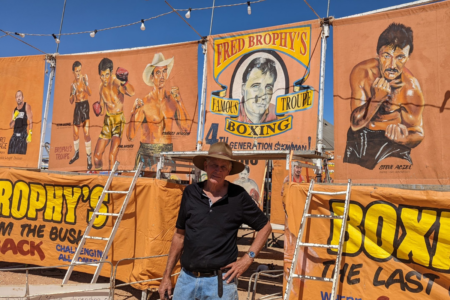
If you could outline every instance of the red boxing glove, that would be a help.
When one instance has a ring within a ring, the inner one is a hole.
[[[94,112],[97,117],[101,114],[102,110],[101,106],[99,101],[95,102],[94,102],[92,106]]]
[[[251,189],[250,193],[249,193],[252,199],[258,202],[259,200],[259,193],[255,190],[257,189],[252,188],[254,189]]]
[[[128,80],[128,71],[126,69],[119,67],[118,68],[116,71],[116,77],[120,80],[126,82],[123,84],[126,84]]]

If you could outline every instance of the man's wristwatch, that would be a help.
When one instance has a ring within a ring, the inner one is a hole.
[[[253,251],[248,251],[246,254],[252,259],[254,259],[256,255],[255,254]]]

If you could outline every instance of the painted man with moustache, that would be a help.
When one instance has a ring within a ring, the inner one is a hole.
[[[371,170],[382,160],[389,157],[394,157],[406,160],[411,164],[413,163],[410,155],[411,149],[419,145],[424,137],[422,114],[424,105],[424,97],[418,81],[405,66],[413,51],[413,29],[402,24],[392,23],[379,37],[377,47],[377,57],[369,59],[360,63],[353,68],[350,77],[350,83],[352,92],[351,103],[351,126],[348,131],[344,162],[356,164]]]

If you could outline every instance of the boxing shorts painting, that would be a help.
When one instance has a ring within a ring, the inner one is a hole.
[[[410,156],[411,148],[399,144],[392,141],[385,136],[385,130],[379,130],[375,131],[365,128],[355,131],[354,132],[350,127],[347,134],[347,140],[346,149],[344,155],[344,163],[349,163],[356,164],[368,169],[373,170],[378,163],[389,157],[394,157],[406,160],[412,165],[413,163]]]
[[[135,164],[134,170],[136,170],[139,163],[140,162],[144,163],[142,169],[148,168],[151,170],[153,166],[157,164],[159,160],[158,154],[162,152],[166,152],[173,151],[173,143],[165,144],[155,144],[141,143],[138,151],[136,155]]]
[[[28,135],[26,131],[27,130],[19,132],[14,132],[10,140],[8,148],[8,154],[26,154],[27,150],[27,144],[26,140]]]
[[[90,119],[89,114],[89,104],[88,100],[84,100],[86,101],[77,102],[76,101],[75,106],[73,118],[73,125],[78,126],[79,126],[85,122],[85,121]]]
[[[110,139],[114,136],[121,138],[124,130],[125,122],[126,122],[124,116],[123,112],[113,114],[107,113],[106,114],[104,118],[104,123],[99,137],[103,139]]]

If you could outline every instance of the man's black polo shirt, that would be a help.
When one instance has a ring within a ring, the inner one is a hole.
[[[259,208],[247,192],[240,186],[228,182],[228,193],[223,197],[210,206],[208,197],[204,194],[203,190],[204,182],[191,184],[184,190],[176,226],[179,229],[185,230],[184,247],[181,259],[181,263],[182,267],[189,271],[204,271],[216,270],[230,263],[236,261],[238,255],[237,240],[237,232],[241,224],[245,223],[257,231],[261,230],[267,223],[268,219]]]

